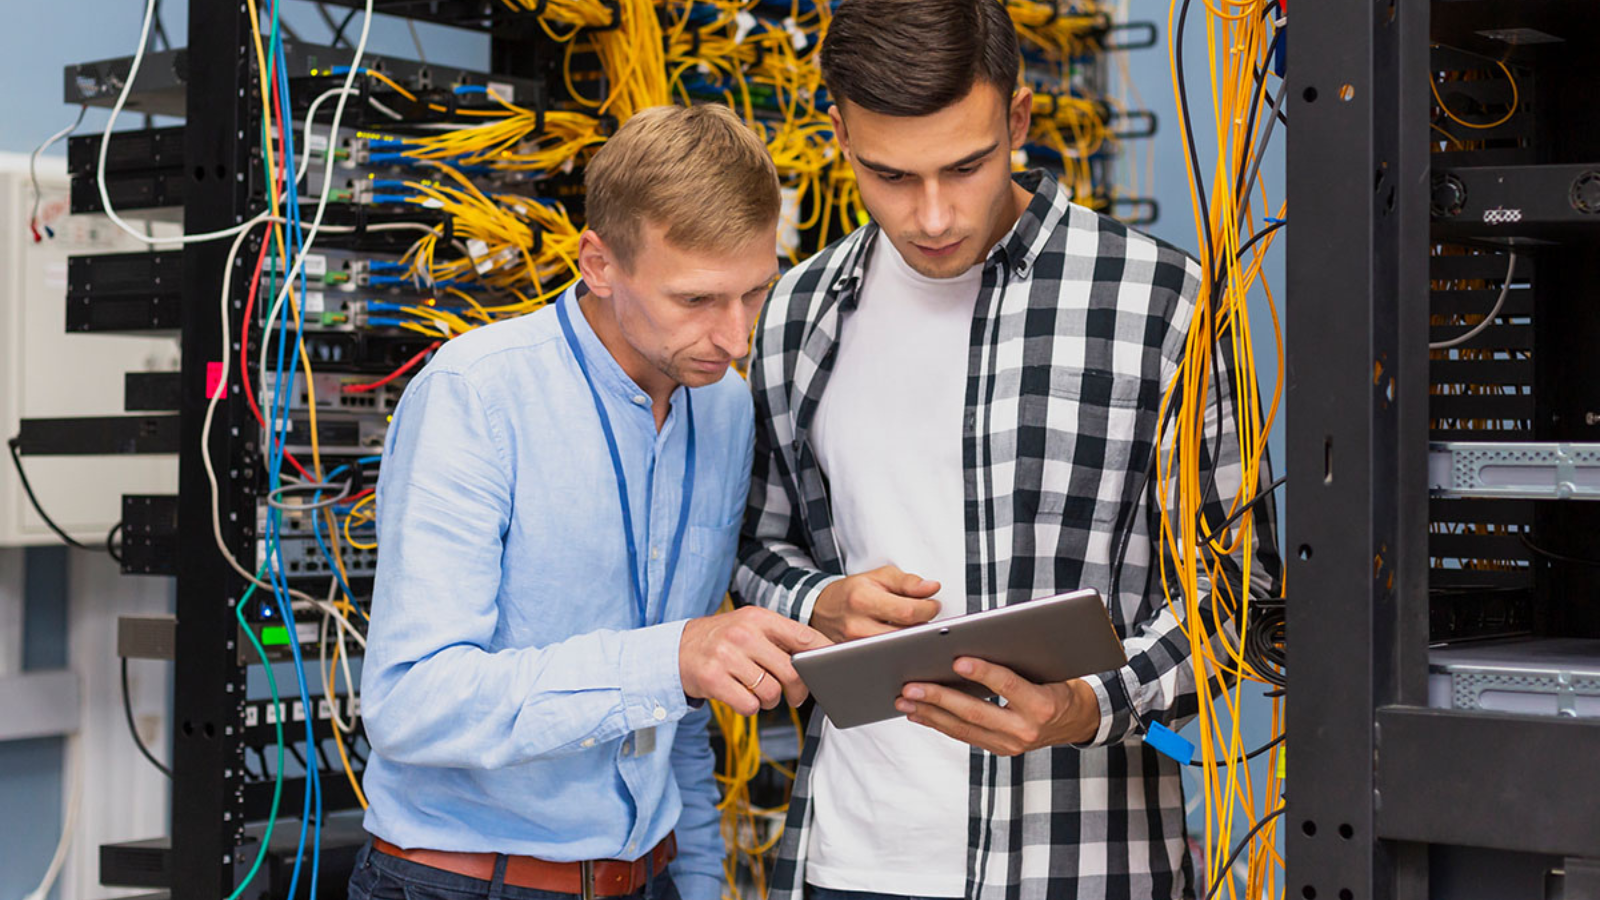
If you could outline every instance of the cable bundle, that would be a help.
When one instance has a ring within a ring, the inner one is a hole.
[[[1256,508],[1283,480],[1258,493],[1266,463],[1266,441],[1280,403],[1283,380],[1283,342],[1272,294],[1262,275],[1262,263],[1284,221],[1284,206],[1272,207],[1259,168],[1280,114],[1286,86],[1271,87],[1274,53],[1285,23],[1276,0],[1226,1],[1221,9],[1204,0],[1217,157],[1205,172],[1196,149],[1182,54],[1191,0],[1175,1],[1169,15],[1170,52],[1194,207],[1203,280],[1180,369],[1163,400],[1156,475],[1161,509],[1161,585],[1190,642],[1196,684],[1202,687],[1199,707],[1200,761],[1206,810],[1206,873],[1212,896],[1239,875],[1245,897],[1276,896],[1275,866],[1283,865],[1276,848],[1283,747],[1281,691],[1272,692],[1273,744],[1264,794],[1258,798],[1240,728],[1247,684],[1282,687],[1284,661],[1281,598],[1265,606],[1249,597],[1248,586],[1276,573],[1252,572],[1257,527]],[[1241,478],[1234,496],[1218,496],[1216,481],[1201,481],[1202,462],[1219,460],[1224,423],[1216,420],[1214,401],[1224,389],[1234,399]],[[1248,299],[1260,287],[1277,335],[1277,386],[1265,411],[1255,376],[1256,356],[1251,340]],[[1234,872],[1233,830],[1241,813],[1249,828],[1239,851],[1248,851],[1242,872]],[[1227,511],[1219,520],[1206,515],[1207,506]]]

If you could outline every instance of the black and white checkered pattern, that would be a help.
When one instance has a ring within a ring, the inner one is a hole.
[[[1126,668],[1088,678],[1101,704],[1102,724],[1091,745],[1043,750],[1006,760],[976,749],[971,753],[967,889],[969,900],[1186,897],[1193,893],[1179,765],[1141,741],[1142,723],[1157,721],[1175,728],[1199,709],[1188,644],[1152,566],[1154,489],[1143,491],[1165,389],[1178,371],[1203,273],[1192,257],[1070,202],[1053,177],[1035,171],[1018,180],[1035,195],[1017,225],[987,259],[971,332],[964,437],[967,593],[970,613],[1088,586],[1100,588],[1130,659]],[[757,428],[752,490],[734,583],[742,598],[806,622],[823,587],[842,574],[827,485],[808,436],[878,230],[870,224],[797,267],[779,283],[758,332],[751,372]],[[801,762],[770,900],[802,900],[810,822],[809,773],[816,756],[821,719],[817,716]],[[1220,459],[1203,461],[1202,484],[1214,473],[1217,487],[1205,512],[1213,524],[1225,519],[1242,477],[1231,392],[1222,384],[1208,402],[1208,436],[1222,427]],[[1236,557],[1235,590],[1241,590],[1247,550],[1252,597],[1268,596],[1280,572],[1272,503],[1257,505],[1257,540]],[[1136,516],[1118,592],[1111,598],[1113,543],[1125,516]]]

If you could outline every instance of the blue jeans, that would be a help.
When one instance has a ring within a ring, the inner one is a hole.
[[[358,853],[349,885],[348,900],[468,900],[473,897],[491,900],[574,900],[576,896],[503,884],[503,867],[495,881],[476,879],[404,860],[374,850],[370,840]],[[621,900],[681,900],[669,872],[660,872],[640,891]]]
[[[807,884],[805,891],[806,900],[940,900],[940,898],[928,898],[909,895],[892,895],[850,890],[838,890]]]

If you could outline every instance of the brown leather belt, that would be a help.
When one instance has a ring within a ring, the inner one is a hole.
[[[618,897],[638,893],[644,886],[652,872],[659,875],[676,856],[675,835],[670,833],[650,853],[634,861],[609,860],[557,863],[526,856],[508,856],[504,880],[506,885],[585,897]],[[497,854],[441,851],[422,849],[403,849],[375,836],[373,846],[378,852],[425,866],[484,881],[493,880]]]

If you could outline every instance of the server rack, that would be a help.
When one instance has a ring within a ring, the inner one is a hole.
[[[1587,46],[1595,24],[1593,8],[1566,2],[1503,3],[1480,0],[1378,0],[1372,3],[1296,4],[1288,186],[1295,227],[1289,247],[1288,505],[1291,777],[1287,852],[1289,897],[1362,898],[1595,896],[1600,839],[1600,719],[1429,707],[1430,645],[1491,637],[1600,639],[1594,588],[1597,509],[1560,485],[1580,483],[1589,464],[1573,454],[1600,438],[1595,407],[1593,268],[1600,230],[1584,208],[1600,154],[1591,117],[1578,114],[1598,86]],[[1500,441],[1513,453],[1554,454],[1546,478],[1524,478],[1519,490],[1485,492],[1483,483],[1450,483],[1447,441],[1465,446]],[[1481,319],[1499,292],[1506,297],[1489,327],[1457,351],[1428,348],[1467,332],[1462,315]],[[1473,125],[1459,127],[1444,108]]]

